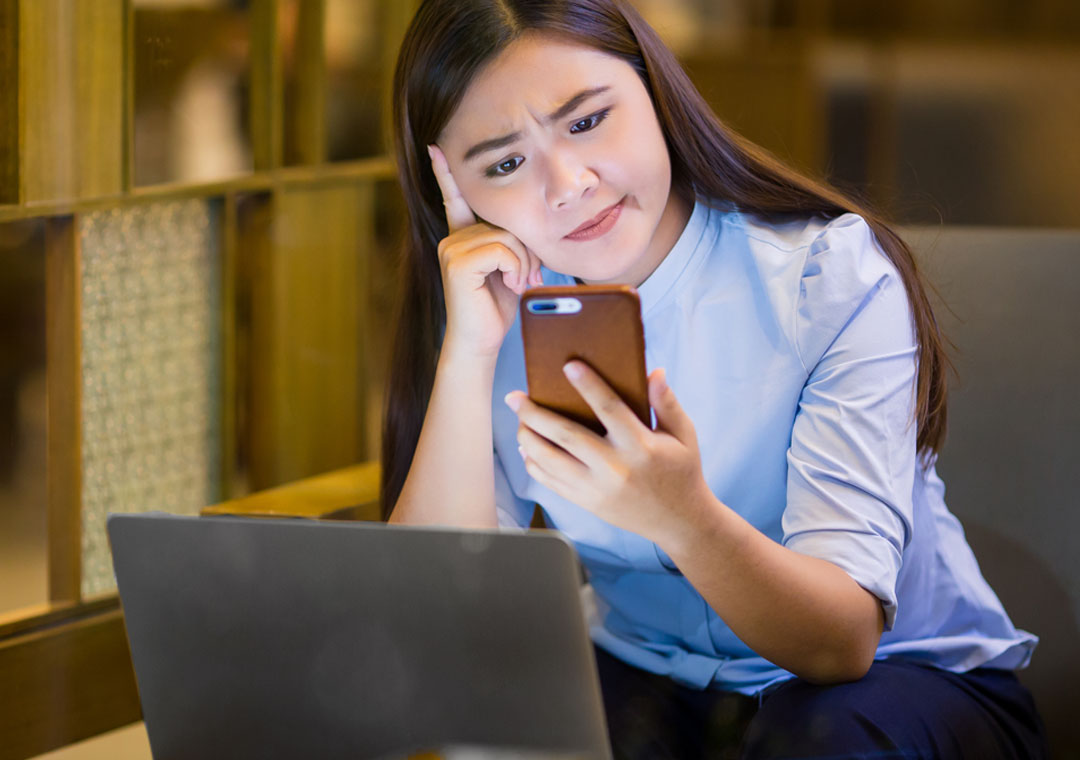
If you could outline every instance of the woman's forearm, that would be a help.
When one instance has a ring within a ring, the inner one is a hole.
[[[494,469],[492,441],[491,397],[496,357],[485,359],[445,351],[440,358],[431,396],[410,470],[389,520],[397,523],[446,525],[473,528],[489,528],[497,525],[494,498]]]
[[[856,680],[866,673],[873,659],[884,624],[880,600],[857,584],[846,572],[828,561],[796,553],[771,540],[710,494],[695,508],[693,524],[683,526],[661,545],[694,587],[740,639],[765,659],[816,684]]]

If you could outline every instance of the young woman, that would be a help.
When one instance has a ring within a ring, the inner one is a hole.
[[[945,435],[945,355],[926,295],[908,248],[883,222],[836,191],[800,176],[722,126],[652,30],[624,0],[425,0],[405,37],[395,79],[396,152],[410,220],[384,436],[384,509],[391,522],[486,527],[529,524],[534,505],[577,546],[593,594],[592,625],[613,746],[620,757],[893,757],[1037,757],[1045,752],[1040,723],[1028,694],[1009,670],[1026,665],[1037,639],[1014,628],[976,565],[957,520],[947,511],[933,462]],[[609,431],[602,437],[528,401],[516,305],[529,286],[575,282],[635,285],[641,296],[655,431],[648,428],[580,361],[563,369]]]

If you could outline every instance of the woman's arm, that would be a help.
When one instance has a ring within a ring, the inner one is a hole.
[[[882,604],[836,564],[787,549],[756,529],[712,494],[703,477],[695,429],[658,369],[649,378],[649,398],[657,417],[657,431],[647,429],[599,376],[582,363],[573,362],[567,367],[570,380],[609,430],[605,438],[535,404],[519,391],[508,395],[507,402],[521,419],[518,436],[530,476],[609,522],[650,539],[668,554],[705,600],[747,646],[779,666],[813,682],[836,682],[861,678],[872,661],[884,624]]]
[[[880,600],[857,584],[843,569],[825,560],[797,553],[773,541],[708,492],[686,511],[687,521],[670,526],[680,531],[657,541],[710,606],[744,643],[764,658],[815,684],[856,680],[865,674],[872,663],[883,628],[883,612]]]
[[[410,470],[388,521],[397,523],[438,524],[472,528],[491,528],[497,526],[492,435],[492,387],[499,348],[515,317],[519,297],[529,285],[540,285],[540,260],[509,232],[477,221],[454,180],[444,155],[438,147],[430,146],[432,169],[442,193],[447,215],[448,236],[439,243],[438,250],[447,313],[445,333],[432,391]]]
[[[390,523],[439,524],[470,528],[496,528],[491,408],[495,359],[480,360],[473,356],[445,351],[440,357],[432,393],[412,463],[400,496],[389,519]]]

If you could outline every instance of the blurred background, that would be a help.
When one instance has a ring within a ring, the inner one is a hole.
[[[1070,192],[1080,175],[1076,130],[1080,116],[1080,6],[1068,0],[960,0],[869,3],[858,0],[636,0],[636,6],[676,52],[719,115],[734,128],[809,172],[825,177],[877,203],[897,221],[1009,225],[1076,225],[1078,211]],[[134,180],[137,185],[227,177],[252,171],[250,92],[252,15],[245,2],[135,0]],[[321,94],[306,91],[310,30],[301,29],[298,1],[280,0],[278,30],[284,85],[284,165],[373,157],[384,153],[384,87],[398,37],[387,33],[388,17],[402,18],[396,4],[371,0],[325,0]],[[311,155],[305,121],[294,114],[321,99],[324,155]]]
[[[0,635],[57,610],[116,598],[103,524],[105,512],[159,509],[192,514],[208,504],[376,457],[396,246],[404,219],[386,134],[389,73],[416,0],[0,0]],[[849,191],[900,224],[1080,229],[1080,4],[1073,0],[635,0],[724,122],[786,160]]]

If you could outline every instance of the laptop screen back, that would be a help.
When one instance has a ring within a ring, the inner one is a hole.
[[[609,757],[599,687],[580,602],[578,568],[572,547],[558,535],[458,531],[366,524],[232,518],[193,518],[153,514],[109,516],[108,526],[119,590],[149,737],[154,757],[381,757],[424,748],[471,745],[539,750],[589,757]]]

